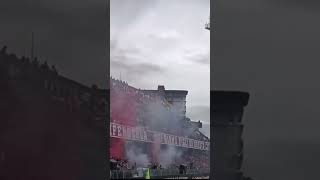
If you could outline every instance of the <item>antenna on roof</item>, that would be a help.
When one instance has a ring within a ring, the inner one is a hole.
[[[34,32],[32,32],[32,36],[31,39],[32,37],[31,42],[31,60],[35,59],[34,58]]]

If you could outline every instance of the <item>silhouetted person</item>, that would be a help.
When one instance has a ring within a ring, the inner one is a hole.
[[[1,50],[1,54],[7,54],[7,46],[4,46]]]
[[[11,53],[9,56],[9,58],[13,60],[17,60],[17,58],[16,54]]]
[[[28,65],[30,63],[30,59],[28,58],[25,59],[25,60]]]
[[[184,173],[183,166],[184,165],[180,165],[179,168],[179,174],[183,174]]]
[[[98,88],[99,87],[95,84],[94,83],[91,87],[93,88],[91,89],[97,90]]]
[[[22,55],[21,60],[24,64],[26,60],[26,58],[27,57],[23,56]]]
[[[54,65],[52,65],[51,68],[52,71],[57,74],[57,71]]]
[[[190,165],[190,169],[193,169],[193,162],[191,162]]]
[[[46,61],[41,65],[41,68],[45,70],[49,69],[49,67]]]
[[[244,177],[243,180],[254,180],[250,177]]]
[[[33,62],[32,60],[32,64],[36,67],[38,67],[39,66],[39,62],[37,58],[34,58]]]

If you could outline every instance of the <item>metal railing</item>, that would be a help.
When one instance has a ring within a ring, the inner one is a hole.
[[[207,176],[209,175],[210,171],[209,169],[186,169],[186,171],[185,172],[181,174],[179,171],[179,169],[150,169],[150,174],[151,178],[156,178],[175,177],[183,177],[181,176],[188,177]],[[145,170],[141,170],[115,170],[111,171],[111,179],[131,179],[140,178],[140,179],[144,177]]]
[[[138,172],[135,170],[112,170],[110,173],[110,178],[113,179],[127,179],[135,177],[137,174],[138,176]]]

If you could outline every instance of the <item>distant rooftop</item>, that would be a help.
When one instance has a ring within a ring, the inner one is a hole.
[[[214,105],[239,105],[244,106],[248,105],[249,97],[249,93],[245,92],[237,91],[210,91],[211,101],[212,101]]]
[[[146,92],[158,93],[160,91],[165,91],[163,92],[167,95],[168,94],[175,94],[175,95],[179,94],[185,96],[188,94],[188,91],[184,90],[166,90],[164,86],[163,85],[159,85],[157,90],[142,90]]]

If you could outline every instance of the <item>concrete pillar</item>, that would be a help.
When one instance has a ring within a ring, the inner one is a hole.
[[[213,170],[211,173],[211,179],[218,180],[240,180],[242,177],[241,169],[242,159],[242,151],[243,145],[242,136],[243,126],[241,122],[244,108],[248,103],[249,98],[249,94],[244,92],[224,91],[211,91],[211,126],[210,124],[211,132],[211,140],[212,144],[211,151],[211,162],[213,162]]]

